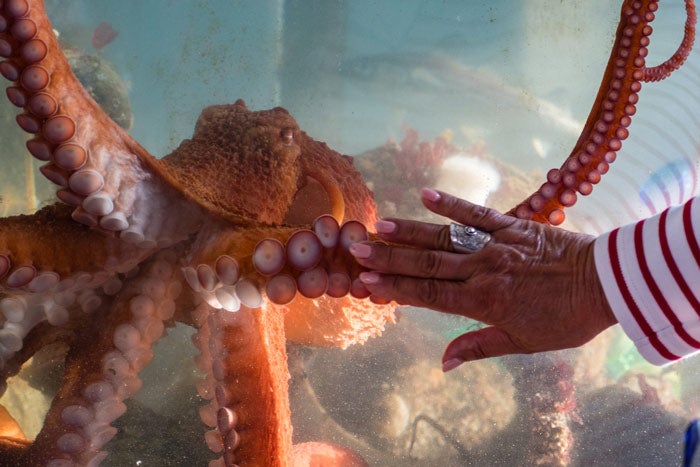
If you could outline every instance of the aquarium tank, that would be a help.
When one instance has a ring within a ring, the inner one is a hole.
[[[350,157],[373,196],[378,215],[449,223],[422,207],[419,190],[430,186],[505,212],[539,189],[550,169],[560,167],[575,145],[594,102],[614,41],[622,3],[605,0],[472,0],[260,0],[253,2],[222,0],[171,1],[45,0],[48,16],[75,73],[109,115],[151,154],[163,158],[191,136],[202,108],[244,100],[250,111],[285,107],[307,135]],[[441,369],[441,353],[451,339],[482,324],[462,317],[401,305],[394,319],[367,340],[353,345],[308,345],[288,340],[285,346],[292,444],[323,442],[342,447],[370,466],[557,465],[682,465],[685,429],[700,413],[700,367],[695,356],[661,368],[646,363],[617,325],[580,348],[534,355],[507,356],[468,363],[446,374]],[[644,83],[629,134],[610,169],[593,191],[568,209],[562,228],[595,235],[649,216],[697,195],[700,164],[700,52],[693,51],[685,64],[663,82]],[[221,443],[202,420],[206,397],[193,326],[172,320],[153,347],[153,360],[138,374],[143,386],[124,402],[127,411],[112,423],[118,430],[102,449],[109,453],[102,466],[202,466],[221,456]],[[32,213],[56,201],[55,187],[43,177],[24,145],[29,136],[15,124],[16,108],[2,98],[3,135],[0,150],[0,209],[3,217]],[[26,362],[19,374],[8,379],[0,402],[31,440],[50,422],[44,418],[62,382],[66,346],[57,345]],[[655,17],[647,61],[652,66],[671,56],[681,41],[686,14],[683,0],[662,0]],[[263,196],[253,200],[252,210],[271,202]]]

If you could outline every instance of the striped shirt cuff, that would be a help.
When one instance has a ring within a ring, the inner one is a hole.
[[[599,237],[595,242],[595,264],[609,304],[626,334],[632,339],[642,356],[650,362],[659,365],[665,364],[697,351],[700,347],[700,198],[693,198],[684,205],[673,207],[654,217],[621,227]]]

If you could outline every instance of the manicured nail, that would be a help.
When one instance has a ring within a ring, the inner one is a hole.
[[[385,220],[378,220],[375,224],[375,229],[376,229],[378,233],[386,233],[384,234],[393,233],[396,229],[397,225],[393,222]]]
[[[359,278],[362,283],[369,284],[375,284],[379,282],[380,278],[380,277],[379,273],[373,272],[363,272],[359,274]]]
[[[428,188],[423,188],[420,193],[421,193],[421,197],[426,200],[433,202],[435,202],[439,201],[441,197],[440,193],[435,190]]]
[[[453,358],[446,360],[442,365],[442,371],[444,372],[448,372],[459,366],[465,362],[463,359],[459,358]]]
[[[357,258],[364,259],[368,258],[371,253],[371,248],[369,245],[360,243],[352,243],[349,248],[350,253]]]

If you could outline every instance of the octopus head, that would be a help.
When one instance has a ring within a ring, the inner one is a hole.
[[[243,100],[240,99],[231,105],[216,105],[205,108],[201,113],[194,131],[193,140],[216,146],[231,152],[237,152],[243,147],[250,156],[265,159],[275,159],[283,163],[294,163],[301,152],[297,141],[300,131],[297,123],[287,110],[280,107],[263,111],[249,111]]]
[[[296,122],[285,109],[279,108],[263,111],[249,111],[241,99],[231,105],[218,105],[205,108],[200,115],[192,138],[184,141],[174,152],[159,161],[160,168],[177,189],[211,213],[240,223],[245,221],[275,223],[282,222],[296,192],[301,170],[299,164],[301,149],[298,141],[302,135]],[[261,209],[259,199],[266,199],[265,208]]]

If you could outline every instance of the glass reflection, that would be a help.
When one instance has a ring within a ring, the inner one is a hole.
[[[116,100],[127,101],[133,115],[132,135],[152,153],[164,156],[190,135],[200,110],[207,105],[245,99],[251,109],[285,106],[308,134],[343,153],[356,156],[355,164],[375,193],[380,214],[430,219],[417,200],[420,187],[434,186],[505,211],[540,186],[548,169],[559,166],[577,139],[597,91],[617,23],[620,5],[605,1],[504,0],[485,2],[414,0],[333,2],[290,0],[230,2],[224,0],[127,2],[47,0],[50,16],[63,41],[105,63],[116,71],[107,88],[125,88]],[[344,350],[288,347],[294,441],[327,440],[357,450],[372,465],[591,465],[671,465],[680,463],[683,428],[698,412],[698,370],[695,357],[662,369],[645,364],[617,328],[580,349],[537,356],[519,356],[469,364],[446,376],[439,370],[439,358],[446,341],[478,324],[423,310],[401,309],[402,321],[365,345]],[[568,211],[565,228],[596,234],[661,210],[698,193],[700,101],[697,94],[700,60],[696,51],[685,66],[663,83],[645,85],[630,133],[612,169],[590,195]],[[117,423],[126,429],[106,448],[114,453],[106,465],[126,465],[147,459],[153,465],[191,465],[212,457],[201,440],[204,429],[196,412],[201,403],[193,388],[196,377],[189,329],[181,324],[156,346],[157,359],[143,372],[144,389],[128,403],[130,410]],[[25,135],[14,125],[14,108],[2,101],[3,132],[0,208],[4,216],[28,212],[53,201],[53,190],[24,157]],[[37,434],[50,391],[44,368],[34,368],[1,402],[18,410],[28,435]],[[649,63],[660,61],[676,49],[684,16],[682,1],[663,2],[654,25]],[[111,42],[92,47],[93,32],[104,21],[119,33]]]

